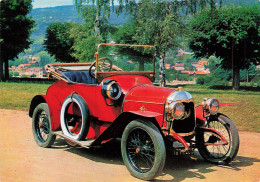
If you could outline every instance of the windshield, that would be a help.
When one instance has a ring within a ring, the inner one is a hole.
[[[132,45],[112,44],[100,44],[98,47],[96,55],[96,60],[99,66],[97,67],[95,71],[100,73],[109,72],[155,72],[154,65],[154,55],[155,57],[154,47],[149,45]]]

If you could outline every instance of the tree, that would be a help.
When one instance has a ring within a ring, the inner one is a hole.
[[[74,41],[70,36],[70,30],[76,24],[72,23],[51,23],[47,28],[45,37],[44,44],[46,50],[50,55],[55,56],[56,60],[62,62],[77,62],[77,60],[73,57],[71,55],[73,52],[72,46],[73,46]]]
[[[94,53],[96,50],[96,39],[94,35],[94,27],[93,27],[90,22],[92,21],[88,21],[84,24],[80,24],[71,29],[70,34],[71,32],[70,39],[71,37],[74,41],[73,47],[72,47],[74,51],[72,54],[72,56],[79,60],[81,61],[79,62],[90,62],[94,57]]]
[[[17,57],[17,55],[27,49],[32,42],[29,38],[31,31],[34,25],[32,18],[27,16],[30,12],[32,8],[32,0],[2,0],[0,3],[0,33],[0,81],[8,80],[9,76],[8,61],[13,59]],[[5,65],[5,75],[4,77],[3,70],[3,62]]]
[[[87,10],[88,10],[88,14],[84,18],[85,23],[83,24],[76,24],[70,31],[70,37],[74,42],[72,47],[73,51],[71,55],[81,62],[88,62],[94,58],[94,53],[96,50],[96,45],[101,42],[106,42],[109,32],[114,32],[115,28],[105,19],[100,20],[101,25],[99,28],[101,32],[100,31],[100,36],[96,36],[95,33],[95,26],[94,28],[93,23],[95,20],[95,9],[91,7],[88,7]]]
[[[103,39],[104,37],[106,40],[105,33],[108,30],[104,28],[104,26],[108,21],[109,16],[110,18],[110,12],[115,10],[114,9],[114,0],[74,0],[74,2],[80,15],[84,17],[85,21],[89,21],[92,16],[94,18],[91,22],[94,29],[94,35],[97,40],[95,41],[97,42]],[[118,13],[122,12],[123,5],[128,3],[129,4],[133,4],[127,1],[129,0],[123,0],[125,1],[120,0],[119,3]],[[111,7],[112,4],[112,9]]]
[[[176,48],[177,44],[177,38],[176,34],[180,34],[179,30],[181,30],[182,24],[180,20],[180,15],[176,11],[177,6],[179,6],[178,3],[172,3],[168,1],[158,0],[142,0],[138,5],[135,11],[133,20],[135,21],[135,32],[133,38],[137,43],[137,44],[141,44],[154,45],[156,49],[156,55],[159,60],[160,78],[160,85],[165,87],[165,70],[164,68],[166,52],[170,49]]]
[[[42,51],[38,53],[35,55],[39,57],[39,66],[43,67],[47,64],[56,62],[55,61],[55,58],[51,56],[45,51]]]
[[[221,66],[225,69],[233,69],[233,89],[238,90],[240,85],[240,76],[239,69],[248,69],[251,64],[259,64],[260,56],[259,52],[260,50],[260,31],[259,27],[260,17],[260,7],[256,4],[253,6],[236,6],[232,5],[219,9],[212,10],[206,9],[193,17],[189,22],[190,36],[189,45],[196,57],[208,57],[213,55],[222,59]]]
[[[151,62],[152,58],[152,49],[150,48],[143,49],[132,47],[133,48],[125,47],[117,47],[116,49],[118,50],[115,50],[121,54],[119,55],[127,56],[129,60],[134,61],[132,62],[137,62],[139,66],[139,71],[144,71],[145,69],[144,67],[145,63],[150,62]],[[117,31],[112,35],[112,39],[117,43],[124,44],[128,44],[132,45],[134,44],[138,44],[138,43],[134,38],[136,31],[136,22],[132,19],[130,18],[123,26],[119,27]]]
[[[157,59],[159,59],[160,83],[161,86],[165,86],[165,70],[164,66],[166,53],[170,50],[178,47],[179,43],[178,38],[185,33],[185,22],[184,15],[191,13],[195,13],[196,11],[209,5],[210,5],[213,10],[215,7],[216,0],[201,0],[187,1],[173,0],[169,1],[161,0],[143,0],[135,2],[133,1],[130,2],[135,3],[132,21],[135,22],[130,24],[135,25],[134,34],[131,27],[125,34],[120,34],[123,40],[117,42],[135,42],[135,44],[149,44],[155,46],[156,50]],[[220,4],[223,2],[220,0]],[[132,34],[132,36],[128,36]]]

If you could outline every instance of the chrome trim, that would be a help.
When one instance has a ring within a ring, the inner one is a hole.
[[[164,103],[150,102],[142,101],[130,100],[126,100],[123,102],[133,102],[144,103],[153,104],[164,105]]]
[[[185,91],[176,91],[172,93],[171,93],[169,97],[167,99],[168,102],[171,102],[183,100],[189,100],[194,98],[192,96],[189,92]]]

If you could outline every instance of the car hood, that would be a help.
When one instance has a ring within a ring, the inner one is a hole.
[[[150,85],[144,84],[146,85],[140,85],[136,86],[131,89],[130,89],[125,98],[125,101],[131,101],[148,103],[159,104],[164,104],[167,98],[171,93],[176,91],[176,89],[164,88],[166,87],[161,87]]]

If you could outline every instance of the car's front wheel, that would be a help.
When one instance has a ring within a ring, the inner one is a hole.
[[[52,132],[50,116],[48,105],[45,103],[40,103],[35,109],[33,113],[32,122],[32,130],[34,138],[36,142],[40,147],[44,147],[45,148],[49,147],[55,142],[56,136],[57,135],[53,135]]]
[[[127,168],[132,175],[137,178],[144,180],[150,180],[154,178],[160,174],[164,166],[166,157],[166,153],[164,141],[161,134],[156,126],[150,122],[148,122],[141,120],[134,120],[128,124],[123,133],[121,143],[121,151],[123,160]]]
[[[196,136],[196,141],[198,149],[198,150],[201,155],[205,160],[213,163],[222,164],[227,164],[231,162],[236,156],[239,148],[239,138],[237,130],[234,124],[229,118],[221,114],[216,116],[212,116],[208,123],[207,127],[211,129],[213,129],[219,133],[224,137],[227,142],[225,143],[213,134],[209,132],[198,132]]]

